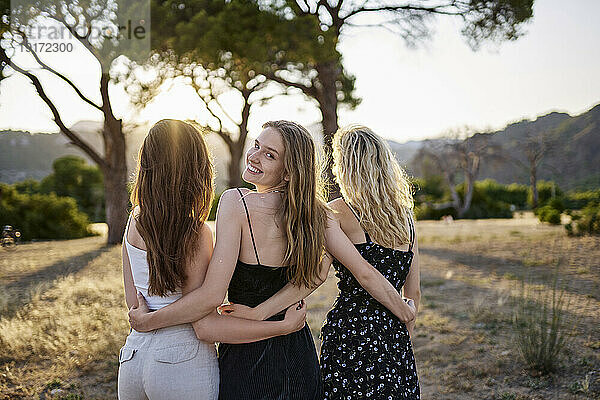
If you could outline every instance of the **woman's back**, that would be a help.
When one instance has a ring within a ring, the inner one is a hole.
[[[124,241],[130,265],[134,284],[137,291],[142,293],[150,309],[155,310],[159,309],[177,300],[182,296],[181,289],[171,293],[164,297],[148,294],[149,282],[149,267],[147,259],[147,250],[144,242],[136,228],[134,213],[132,213],[125,232]]]
[[[321,383],[318,362],[312,334],[306,324],[300,331],[248,344],[219,344],[219,361],[221,377],[220,399],[279,399],[321,400]],[[240,209],[247,224],[243,224],[238,260],[229,285],[228,298],[230,302],[254,307],[265,301],[285,286],[289,282],[288,266],[282,266],[287,242],[283,224],[278,212],[281,202],[279,193],[251,193],[247,190],[233,189],[239,193]],[[281,312],[268,320],[281,320],[285,316]]]

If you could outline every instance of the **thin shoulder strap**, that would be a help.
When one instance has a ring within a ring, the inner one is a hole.
[[[245,200],[244,196],[239,188],[236,188],[240,195],[244,206],[247,218],[253,246],[257,262],[260,266],[260,264],[259,258],[256,246],[252,228],[248,209]]]
[[[129,215],[126,225],[125,232],[124,234],[126,239],[126,242],[128,242],[127,235],[128,237],[129,228],[131,224],[131,222],[133,218],[133,210],[132,210]]]
[[[350,204],[342,197],[342,198],[357,220],[360,227],[360,220],[357,214]],[[365,235],[365,239],[367,243],[370,243],[371,241],[369,236],[367,232],[363,229],[363,231]]]
[[[413,214],[409,214],[408,218],[410,234],[410,238],[409,251],[413,251],[412,250],[414,243],[416,234],[414,226],[414,221],[412,215]]]

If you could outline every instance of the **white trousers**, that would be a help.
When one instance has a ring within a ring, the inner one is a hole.
[[[214,343],[208,343],[198,340],[190,324],[185,324],[143,333],[133,330],[129,335],[119,355],[118,392],[118,400],[214,400],[218,399],[219,377],[219,370]]]

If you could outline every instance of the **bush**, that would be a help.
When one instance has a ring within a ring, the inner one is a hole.
[[[529,190],[529,186],[514,183],[509,185],[504,185],[499,183],[492,179],[488,179],[476,182],[477,189],[482,192],[488,197],[496,201],[515,206],[518,209],[525,209],[527,206],[527,201]]]
[[[565,227],[569,235],[575,235],[579,236],[584,235],[600,235],[600,203],[592,202],[587,205],[581,212],[572,216],[572,222],[564,226]]]
[[[209,221],[214,221],[216,218],[217,209],[221,194],[215,194],[211,207],[208,218]]]
[[[534,211],[538,218],[542,222],[547,222],[555,225],[560,224],[561,220],[561,212],[550,205],[546,205],[538,208]]]
[[[564,212],[565,208],[564,202],[562,198],[563,197],[556,197],[551,199],[547,202],[547,206],[548,206],[556,210],[560,213]]]
[[[562,196],[562,192],[556,183],[549,181],[542,181],[537,181],[538,201],[537,207],[540,207],[548,204],[551,199]],[[529,187],[528,201],[531,206],[533,203],[533,193]]]
[[[505,202],[496,198],[498,197],[507,199],[511,198],[506,185],[499,184],[495,181],[490,179],[482,181],[475,182],[471,206],[467,212],[463,216],[463,218],[473,219],[494,218],[512,218],[512,212],[510,203]],[[465,192],[465,184],[457,185],[457,191],[460,197],[464,198]]]
[[[453,219],[457,217],[456,211],[453,207],[438,209],[436,209],[430,206],[422,204],[415,207],[414,212],[415,210],[415,216],[417,220],[437,220],[441,219],[444,215],[452,215]]]
[[[67,197],[60,197],[53,193],[47,195],[41,194],[34,194],[30,195],[19,193],[11,185],[0,184],[0,225],[11,225],[22,232],[22,240],[41,239],[71,239],[92,235],[88,229],[89,221],[87,215],[79,211],[74,199]]]
[[[542,373],[549,373],[556,369],[570,336],[568,331],[569,327],[575,325],[572,321],[567,321],[566,317],[570,310],[570,303],[566,302],[565,297],[566,291],[564,287],[558,288],[559,265],[558,262],[550,282],[546,282],[541,288],[531,289],[531,287],[536,287],[533,282],[522,282],[521,290],[518,296],[513,317],[513,322],[518,350],[524,361],[529,367]]]
[[[450,194],[444,179],[438,175],[421,178],[415,178],[412,183],[414,188],[415,193],[414,194],[415,204],[420,205],[424,203],[435,203],[442,202],[444,199],[449,198]]]
[[[566,209],[575,210],[580,210],[587,206],[588,204],[593,202],[600,203],[600,189],[593,191],[592,190],[583,192],[570,192],[563,196],[564,202]]]

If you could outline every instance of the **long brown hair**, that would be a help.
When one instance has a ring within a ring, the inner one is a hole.
[[[411,187],[408,177],[395,158],[388,144],[370,129],[360,125],[351,125],[340,129],[335,134],[333,140],[333,156],[334,166],[333,171],[343,196],[357,213],[361,227],[367,232],[375,242],[387,247],[394,247],[410,241],[409,221],[412,217],[413,200]]]
[[[285,145],[284,166],[284,173],[289,179],[283,194],[282,209],[282,217],[285,222],[287,245],[284,260],[284,265],[290,265],[289,278],[291,283],[308,287],[318,285],[320,265],[324,252],[327,215],[323,180],[317,157],[315,144],[309,132],[302,126],[293,122],[280,120],[266,122],[262,128],[270,127],[277,130],[282,136]]]
[[[194,252],[202,226],[208,215],[214,194],[213,168],[207,146],[200,130],[188,123],[177,120],[166,119],[158,122],[150,129],[139,152],[136,178],[131,196],[131,201],[134,207],[139,206],[139,212],[136,216],[136,226],[146,245],[149,270],[149,285],[148,292],[154,295],[165,296],[183,286],[186,279],[185,267]]]

